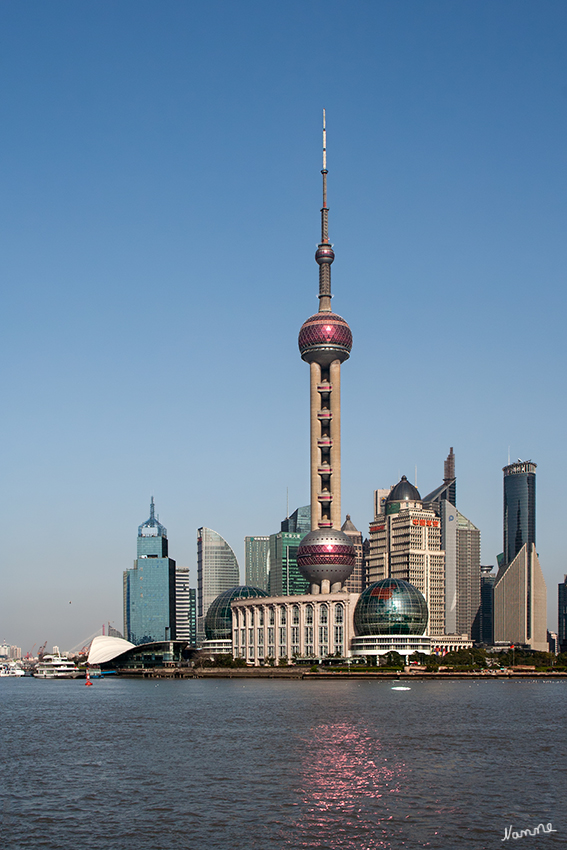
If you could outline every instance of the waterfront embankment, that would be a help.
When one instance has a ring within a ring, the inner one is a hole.
[[[229,678],[252,679],[260,678],[269,679],[336,680],[371,679],[398,680],[423,680],[478,679],[482,680],[493,679],[554,679],[567,678],[567,671],[517,671],[463,672],[452,671],[436,672],[356,671],[313,671],[290,666],[286,668],[269,667],[245,668],[142,668],[116,671],[121,677],[177,679],[190,678]]]

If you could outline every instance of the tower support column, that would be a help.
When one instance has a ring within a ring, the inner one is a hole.
[[[332,495],[331,514],[332,526],[340,531],[341,525],[341,431],[340,413],[341,409],[340,398],[341,361],[337,359],[330,364],[330,380],[332,387],[332,391],[330,395],[330,404],[332,415],[331,431],[332,443],[330,454],[330,463],[332,468],[331,481],[331,491]]]
[[[320,397],[318,391],[318,386],[321,380],[321,366],[315,362],[310,362],[310,453],[311,475],[311,529],[318,529],[321,515],[321,510],[318,498],[320,483],[318,472],[320,453],[318,442],[320,435],[320,423],[317,414],[320,404]]]

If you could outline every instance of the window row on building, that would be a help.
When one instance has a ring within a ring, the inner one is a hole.
[[[352,629],[352,613],[359,594],[336,593],[322,595],[315,599],[311,596],[282,597],[270,599],[269,605],[263,600],[239,600],[232,603],[232,638],[234,655],[254,664],[265,663],[268,659],[321,658],[332,656],[344,657],[349,649]]]

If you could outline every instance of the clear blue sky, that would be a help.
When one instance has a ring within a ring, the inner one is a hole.
[[[548,585],[549,623],[555,629],[557,586],[567,568],[562,539],[566,483],[565,296],[567,201],[567,6],[561,2],[395,2],[106,2],[32,2],[0,4],[0,142],[2,158],[2,443],[3,525],[0,638],[30,650],[34,642],[71,648],[109,620],[122,626],[122,571],[133,564],[138,524],[148,517],[150,494],[169,533],[171,555],[196,578],[196,528],[209,525],[230,541],[243,565],[243,537],[278,531],[289,487],[290,509],[308,502],[308,369],[297,354],[298,327],[317,307],[317,268],[313,256],[319,233],[321,109],[326,106],[328,122],[330,233],[337,256],[333,269],[334,308],[350,322],[354,337],[353,355],[343,368],[343,509],[365,533],[372,516],[373,491],[417,470],[422,494],[440,484],[446,453],[455,446],[459,507],[482,531],[482,562],[493,563],[502,546],[502,468],[509,455],[538,462],[538,548]]]

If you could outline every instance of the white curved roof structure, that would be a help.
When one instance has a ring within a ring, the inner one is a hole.
[[[135,646],[135,644],[121,638],[109,636],[98,636],[93,639],[90,648],[87,663],[95,665],[100,664],[113,659]]]

